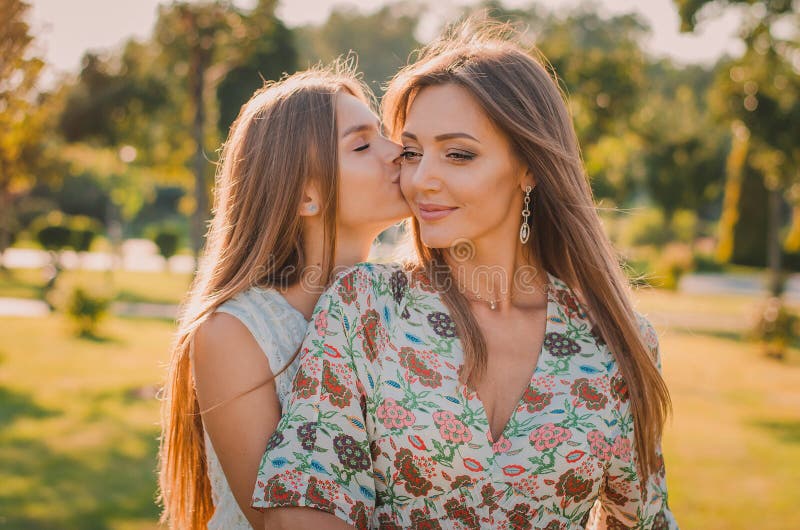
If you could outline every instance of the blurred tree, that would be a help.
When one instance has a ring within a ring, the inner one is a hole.
[[[709,12],[705,7],[710,6],[738,8],[744,17],[740,33],[746,45],[746,52],[741,58],[724,62],[714,83],[714,107],[721,122],[733,124],[737,137],[731,155],[729,179],[734,182],[727,188],[741,200],[726,200],[726,209],[740,209],[743,202],[753,198],[753,194],[741,193],[742,175],[753,173],[759,175],[767,192],[766,203],[756,207],[767,208],[767,231],[760,236],[766,235],[767,259],[770,270],[770,290],[773,296],[779,296],[784,286],[782,255],[787,246],[780,243],[783,226],[782,203],[787,199],[792,202],[796,213],[800,213],[800,130],[800,63],[800,15],[793,0],[772,0],[761,2],[750,0],[675,0],[681,16],[682,30],[691,32]],[[719,247],[727,259],[735,256],[736,239],[729,234],[734,233],[739,215],[726,210],[723,215],[724,223],[720,223],[721,238],[729,244]],[[789,243],[800,247],[800,239],[788,239]],[[800,222],[796,215],[795,226]]]
[[[663,209],[667,227],[671,224],[673,214],[680,209],[700,210],[720,198],[725,172],[725,159],[729,142],[725,129],[710,119],[708,112],[704,111],[694,89],[688,84],[679,84],[672,94],[651,93],[650,97],[632,117],[631,127],[641,139],[646,186],[653,202]]]
[[[233,51],[230,42],[238,36],[242,36],[241,21],[230,2],[175,2],[167,6],[160,6],[155,36],[162,47],[164,59],[175,72],[185,72],[186,84],[180,83],[187,91],[191,117],[190,133],[194,151],[191,164],[194,181],[194,211],[192,217],[192,247],[196,254],[200,252],[208,209],[208,191],[210,172],[206,157],[208,100],[209,88],[215,86],[227,68],[223,53]]]
[[[71,153],[79,153],[80,167],[85,167],[92,155],[86,156],[93,148],[101,161],[98,166],[113,171],[105,177],[91,170],[111,194],[117,187],[135,196],[124,198],[118,193],[110,212],[117,212],[116,217],[130,221],[136,213],[130,206],[144,204],[156,195],[157,186],[181,186],[194,193],[182,197],[178,205],[180,212],[192,215],[192,248],[197,252],[201,248],[208,211],[208,193],[214,170],[208,154],[218,144],[240,107],[263,82],[261,78],[278,78],[284,71],[293,72],[296,60],[291,33],[274,15],[276,0],[259,0],[251,10],[237,9],[231,1],[175,2],[160,6],[153,37],[143,42],[129,40],[120,53],[103,56],[87,53],[79,79],[70,90],[67,107],[61,117],[60,130],[68,141],[86,144]],[[117,153],[117,164],[108,159],[108,152]],[[208,123],[216,123],[219,127],[208,127]]]
[[[294,35],[275,14],[277,0],[260,0],[252,11],[239,13],[243,23],[241,31],[244,37],[235,44],[239,49],[235,61],[230,61],[229,69],[219,83],[216,91],[219,108],[217,124],[220,136],[224,138],[227,134],[230,126],[237,116],[241,107],[252,95],[254,91],[262,87],[265,80],[276,80],[282,77],[284,73],[293,73],[297,68],[297,53],[294,42]]]
[[[594,7],[583,5],[570,10],[550,11],[534,4],[510,9],[495,1],[488,1],[465,11],[486,10],[492,18],[510,22],[521,30],[526,38],[541,51],[558,77],[559,83],[566,95],[595,196],[600,199],[609,199],[615,204],[622,204],[634,199],[634,193],[645,186],[645,168],[641,161],[642,140],[629,126],[632,115],[640,109],[652,87],[648,86],[647,73],[648,62],[639,44],[650,29],[635,13],[602,18]]]
[[[10,243],[13,232],[18,228],[14,212],[15,204],[35,183],[37,176],[43,177],[45,142],[44,138],[51,109],[47,98],[38,98],[36,85],[44,62],[34,55],[31,47],[33,40],[27,20],[29,3],[18,0],[0,0],[0,11],[3,15],[0,19],[0,258]]]
[[[382,95],[384,84],[406,63],[410,53],[421,45],[414,36],[422,13],[422,4],[410,2],[394,2],[369,13],[350,7],[336,7],[322,25],[297,28],[296,43],[298,47],[301,68],[321,62],[328,62],[350,51],[357,52],[359,70],[363,72],[365,81],[376,94]]]

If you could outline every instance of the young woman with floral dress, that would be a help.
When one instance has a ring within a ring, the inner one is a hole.
[[[410,214],[398,186],[400,146],[385,138],[367,92],[350,65],[342,64],[300,72],[263,87],[243,106],[225,145],[215,187],[214,215],[199,269],[182,315],[164,396],[160,473],[163,520],[170,528],[242,530],[261,526],[261,516],[249,506],[253,484],[267,440],[275,428],[298,366],[296,356],[316,301],[335,271],[366,259],[373,239],[385,228]],[[365,202],[375,206],[371,209],[360,208]]]
[[[570,117],[557,85],[541,62],[491,29],[453,34],[436,42],[393,80],[384,99],[384,117],[404,148],[401,186],[415,217],[413,225],[420,261],[409,266],[360,264],[344,275],[321,297],[302,347],[301,362],[288,409],[268,443],[255,488],[253,506],[265,511],[266,528],[460,528],[555,529],[600,528],[676,529],[677,523],[669,508],[660,439],[670,400],[661,374],[657,334],[648,320],[633,310],[627,282],[596,213]]]

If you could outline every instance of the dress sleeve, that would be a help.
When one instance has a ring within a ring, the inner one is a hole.
[[[367,270],[356,268],[341,276],[320,298],[301,348],[300,366],[293,382],[289,403],[274,434],[270,438],[257,476],[252,505],[256,509],[284,507],[309,507],[327,512],[360,529],[366,528],[375,506],[375,483],[369,442],[366,430],[365,387],[360,378],[364,356],[361,336],[363,324],[362,314],[371,300]]]
[[[600,504],[599,516],[604,517],[605,526],[608,530],[627,529],[678,530],[678,524],[669,507],[664,461],[659,442],[656,452],[658,462],[657,471],[647,477],[642,477],[638,471],[633,428],[633,417],[631,413],[627,389],[621,380],[615,381],[616,377],[611,380],[612,387],[616,386],[619,399],[619,412],[617,417],[619,429],[614,440],[607,440],[611,446],[611,455],[600,491]],[[654,327],[645,317],[638,315],[640,330],[658,368],[661,372],[661,362],[657,335]]]

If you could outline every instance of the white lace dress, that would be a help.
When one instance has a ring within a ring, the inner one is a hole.
[[[273,373],[277,373],[289,360],[303,340],[308,324],[303,315],[288,303],[286,299],[274,289],[253,287],[220,306],[217,311],[232,315],[241,321],[248,329],[266,355]],[[206,433],[205,440],[209,478],[212,490],[212,497],[215,511],[208,524],[208,530],[250,530],[251,527],[235,500],[209,438]],[[293,379],[298,367],[299,356],[287,370],[277,376],[275,383],[279,399],[283,408],[290,393]]]

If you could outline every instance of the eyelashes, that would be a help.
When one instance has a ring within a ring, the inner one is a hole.
[[[465,151],[454,151],[446,154],[445,156],[453,162],[467,162],[472,160],[477,156],[473,153]],[[406,147],[404,149],[400,156],[401,160],[406,161],[413,161],[418,160],[423,156],[423,154]]]
[[[359,151],[363,151],[370,147],[370,144],[366,144],[364,145],[354,149],[354,151],[361,152]]]

